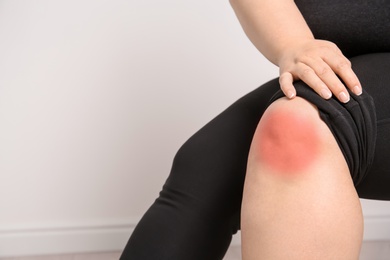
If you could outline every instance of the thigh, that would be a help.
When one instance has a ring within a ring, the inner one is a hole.
[[[124,251],[121,259],[180,259],[195,260],[199,259],[210,260],[222,259],[230,243],[232,236],[239,228],[242,193],[245,176],[247,158],[253,134],[259,120],[267,106],[272,95],[280,88],[277,80],[272,80],[240,99],[212,120],[190,138],[179,150],[175,156],[170,174],[159,196],[140,221],[134,231]]]
[[[377,138],[375,151],[375,155],[374,159],[373,164],[366,176],[363,180],[357,187],[358,194],[362,198],[382,200],[390,200],[390,133],[390,120],[383,120],[379,121],[378,120]]]
[[[377,133],[375,145],[375,151],[372,165],[361,183],[356,187],[360,197],[364,198],[390,200],[390,111],[390,53],[379,53],[377,54],[365,55],[354,58],[354,69],[359,77],[363,87],[373,98],[376,107],[377,127]]]

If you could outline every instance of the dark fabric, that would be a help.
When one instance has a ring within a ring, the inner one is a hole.
[[[358,76],[363,86],[370,94],[373,98],[376,107],[377,127],[377,138],[372,166],[364,178],[357,187],[360,198],[390,200],[390,89],[390,53],[378,53],[354,58],[354,69]]]
[[[388,52],[390,44],[390,0],[321,0],[295,0],[296,3],[314,35],[318,39],[328,40],[334,42],[342,51],[347,57],[351,57],[364,54],[382,52]]]
[[[146,213],[135,229],[124,251],[121,259],[141,260],[213,260],[222,259],[230,243],[232,236],[239,228],[239,219],[243,186],[249,149],[253,135],[260,118],[272,100],[280,96],[278,80],[274,79],[240,99],[192,136],[179,150],[174,159],[171,172],[158,198]],[[363,85],[364,93],[361,97],[352,96],[352,101],[345,106],[334,99],[326,101],[315,94],[302,82],[296,82],[298,94],[318,106],[322,117],[334,133],[345,155],[360,197],[379,199],[390,199],[390,114],[390,85],[390,53],[363,55],[350,60]],[[376,107],[375,114],[373,103]]]

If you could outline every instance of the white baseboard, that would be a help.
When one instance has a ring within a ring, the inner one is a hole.
[[[367,217],[367,215],[364,220],[364,241],[390,241],[390,216],[371,216]]]
[[[63,254],[70,253],[102,252],[106,251],[121,251],[124,247],[131,233],[135,226],[136,222],[130,223],[117,223],[87,226],[89,225],[72,227],[44,228],[14,229],[0,230],[0,257],[11,257],[31,255]],[[390,216],[371,216],[365,218],[365,228],[364,241],[390,241]],[[233,237],[232,245],[240,245],[240,232]]]
[[[108,224],[91,226],[85,225],[84,227],[79,225],[75,227],[42,228],[22,230],[12,230],[10,229],[5,232],[0,231],[0,257],[9,257],[33,255],[63,254],[72,253],[104,252],[113,251],[120,251],[124,248],[129,237],[135,226],[135,223],[121,224]]]

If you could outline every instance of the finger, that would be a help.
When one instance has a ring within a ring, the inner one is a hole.
[[[328,87],[319,77],[313,69],[305,64],[301,63],[302,64],[298,65],[297,70],[298,77],[308,85],[322,97],[325,99],[328,99],[332,97],[332,93]]]
[[[350,97],[348,92],[346,88],[339,78],[337,76],[333,70],[325,61],[320,58],[316,58],[318,59],[312,59],[304,61],[306,65],[313,69],[315,73],[328,88],[341,102],[346,103],[350,100]]]
[[[288,72],[285,72],[281,74],[279,78],[279,82],[281,89],[285,95],[287,97],[290,99],[294,98],[296,95],[296,91],[294,86],[293,85],[293,76],[292,74]]]
[[[342,56],[337,59],[327,59],[323,61],[327,62],[332,69],[345,83],[348,88],[355,94],[358,95],[362,94],[362,88],[360,82],[358,78],[352,69],[351,63],[348,59],[343,56]]]

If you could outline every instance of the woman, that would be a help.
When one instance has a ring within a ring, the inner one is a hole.
[[[241,227],[243,259],[358,259],[363,233],[363,219],[359,198],[390,199],[390,163],[386,157],[390,152],[390,107],[386,103],[390,98],[390,1],[378,0],[369,1],[357,0],[336,1],[288,0],[230,0],[245,33],[262,54],[280,68],[280,78],[267,83],[239,100],[201,129],[182,146],[175,157],[171,172],[159,197],[146,213],[134,231],[122,255],[122,259],[198,259],[222,259],[234,234]]]

